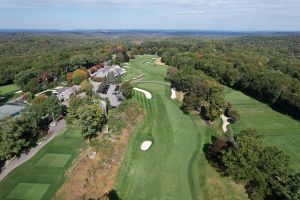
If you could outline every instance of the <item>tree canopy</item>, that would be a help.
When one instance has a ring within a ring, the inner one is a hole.
[[[121,91],[124,98],[125,97],[127,99],[131,99],[133,95],[133,86],[129,83],[131,82],[127,81],[123,83],[121,87]]]
[[[248,129],[243,131],[234,137],[234,141],[229,141],[229,139],[225,137],[216,139],[209,147],[209,153],[210,157],[224,173],[232,177],[235,181],[244,183],[248,194],[251,199],[259,200],[260,199],[300,199],[300,174],[294,172],[289,163],[289,156],[274,146],[265,146],[261,137],[258,136],[255,130]]]

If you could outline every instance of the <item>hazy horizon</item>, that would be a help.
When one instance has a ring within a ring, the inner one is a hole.
[[[126,32],[133,31],[137,31],[162,32],[201,32],[206,33],[204,32],[229,33],[280,33],[296,33],[300,32],[300,28],[299,30],[219,30],[199,29],[144,29],[132,28],[116,29],[118,28],[112,29],[108,28],[104,29],[98,28],[100,29],[92,29],[94,28],[88,29],[79,29],[81,28],[75,29],[77,28],[71,29],[60,29],[40,28],[0,28],[0,31],[9,32],[16,32],[20,31],[21,32],[23,31],[28,32],[32,31],[33,32],[45,32],[49,31],[50,32],[54,31],[65,32],[70,32],[74,31],[83,32],[90,32],[97,31],[105,33],[106,32],[110,32],[114,31],[118,32],[118,31],[122,32],[122,31]]]
[[[277,0],[212,0],[136,0],[129,1],[123,0],[29,0],[25,1],[21,0],[0,0],[0,29],[26,29],[55,30],[104,30],[108,29],[113,30],[131,29],[142,30],[190,30],[205,31],[209,30],[218,31],[236,31],[240,32],[261,31],[285,31],[289,32],[300,31],[300,2],[296,0],[288,0],[284,2]]]

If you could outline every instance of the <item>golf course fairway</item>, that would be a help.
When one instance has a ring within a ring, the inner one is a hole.
[[[182,114],[177,104],[170,99],[170,91],[168,87],[162,84],[148,83],[142,83],[137,86],[153,93],[153,99],[149,100],[144,97],[141,93],[135,93],[137,99],[144,104],[147,111],[147,118],[143,124],[136,130],[136,134],[131,138],[129,148],[127,151],[127,155],[120,173],[117,187],[121,193],[121,198],[128,199],[192,199],[192,195],[190,185],[192,181],[189,177],[190,164],[194,155],[201,152],[199,135],[203,134],[199,124],[196,123],[192,116]],[[154,143],[149,150],[145,152],[140,150],[140,146],[144,140],[150,140]]]
[[[221,134],[221,121],[219,118],[213,126],[207,126],[197,115],[191,114],[185,114],[180,109],[181,103],[176,100],[171,100],[171,95],[170,86],[163,80],[167,70],[167,66],[158,66],[154,64],[144,64],[153,62],[153,56],[147,55],[142,56],[138,56],[128,64],[132,67],[128,71],[127,77],[133,77],[138,72],[145,74],[144,82],[134,84],[134,87],[140,88],[150,92],[153,98],[147,99],[143,93],[134,90],[134,98],[143,105],[147,114],[145,119],[135,130],[130,137],[129,141],[126,148],[126,152],[115,186],[117,192],[121,199],[126,200],[152,199],[161,200],[168,199],[172,200],[207,199],[247,199],[242,185],[237,185],[227,177],[221,177],[208,163],[205,157],[204,150],[205,144],[211,143],[211,137]],[[151,147],[145,152],[140,149],[142,143],[147,140],[152,141]]]
[[[171,100],[169,86],[157,83],[140,83],[136,86],[151,92],[153,96],[149,101],[142,93],[135,92],[135,98],[145,106],[147,116],[143,123],[138,127],[130,138],[125,157],[117,181],[116,188],[122,200],[123,199],[170,199],[174,200],[179,199],[199,199],[207,197],[204,190],[206,187],[206,169],[208,164],[205,159],[203,148],[204,144],[209,142],[212,135],[216,134],[214,127],[208,127],[195,116],[185,114],[180,110],[178,102]],[[145,151],[140,150],[140,145],[146,140],[151,140],[153,143],[149,150]]]

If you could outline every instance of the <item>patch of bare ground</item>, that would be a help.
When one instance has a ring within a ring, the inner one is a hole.
[[[128,101],[117,110],[112,110],[109,114],[109,133],[105,134],[100,134],[98,137],[91,141],[89,147],[81,153],[80,157],[73,166],[66,174],[66,180],[53,199],[64,200],[101,199],[107,199],[108,194],[113,190],[114,183],[123,159],[125,153],[125,149],[129,136],[133,129],[144,117],[144,112],[143,108],[133,101]],[[97,153],[95,159],[91,159],[88,157],[88,153],[94,151]]]
[[[184,93],[180,91],[176,91],[176,98],[179,102],[183,102],[184,97]]]
[[[166,65],[162,62],[161,61],[161,57],[160,57],[156,59],[154,63],[157,65]]]

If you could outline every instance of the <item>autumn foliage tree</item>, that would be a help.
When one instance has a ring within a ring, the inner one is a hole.
[[[210,159],[216,162],[220,162],[221,157],[220,159],[221,152],[229,147],[230,143],[226,138],[216,138],[211,145],[210,144],[208,150],[208,154],[210,158]]]
[[[73,83],[79,85],[83,80],[87,79],[88,75],[87,77],[87,73],[86,71],[81,69],[78,69],[74,71],[72,75],[72,77]]]
[[[73,74],[74,73],[71,72],[67,73],[67,80],[68,82],[72,82],[73,78]]]

